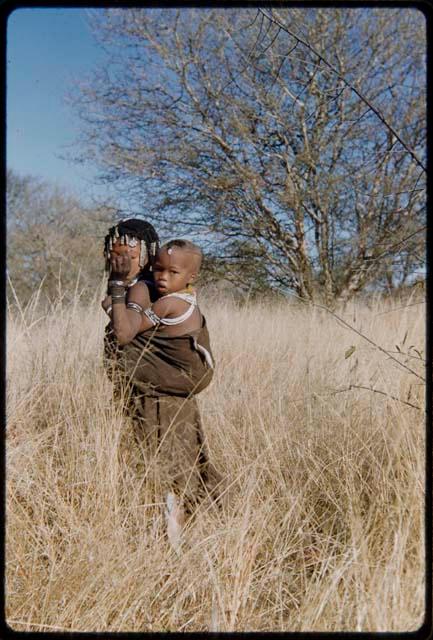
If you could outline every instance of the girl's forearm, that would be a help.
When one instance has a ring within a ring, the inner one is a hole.
[[[121,281],[109,281],[108,288],[108,293],[111,300],[111,317],[112,328],[118,342],[122,346],[128,344],[139,333],[153,326],[153,322],[143,315],[143,310],[142,303],[146,304],[145,300],[140,300],[141,304],[136,302],[137,301],[128,303],[127,298],[127,291],[126,284]]]
[[[117,340],[120,345],[124,345],[130,342],[135,336],[139,328],[139,318],[133,316],[137,314],[128,313],[126,305],[126,283],[112,279],[108,284],[108,295],[111,296],[111,302],[112,308],[111,313],[112,323],[112,327]]]
[[[135,336],[138,332],[140,323],[138,321],[140,320],[137,314],[129,312],[124,302],[123,304],[115,304],[112,306],[111,319],[112,327],[118,343],[122,346],[129,343]]]

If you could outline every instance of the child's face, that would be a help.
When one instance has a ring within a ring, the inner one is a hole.
[[[165,295],[179,291],[185,288],[194,281],[197,275],[194,262],[190,255],[181,248],[173,247],[168,250],[164,249],[158,252],[153,268],[154,279],[156,288],[161,295]]]
[[[139,241],[135,247],[131,247],[126,244],[121,244],[119,239],[113,245],[111,252],[110,250],[111,257],[116,256],[121,256],[128,255],[131,265],[130,270],[127,275],[128,279],[133,279],[142,270],[139,264],[140,254],[140,245]]]

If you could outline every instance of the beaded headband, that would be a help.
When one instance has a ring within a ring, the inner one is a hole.
[[[109,272],[110,268],[110,253],[115,243],[119,241],[121,245],[127,245],[132,248],[137,246],[140,243],[139,265],[141,269],[146,266],[148,262],[152,263],[158,249],[159,245],[158,237],[152,225],[144,221],[131,219],[129,220],[123,220],[109,230],[109,232],[105,238],[104,248],[105,266],[106,271]],[[124,232],[125,227],[130,228],[129,233]],[[120,227],[123,232],[118,229]]]

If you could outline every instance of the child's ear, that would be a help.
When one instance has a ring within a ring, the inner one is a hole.
[[[195,272],[191,273],[189,279],[189,283],[194,283],[197,278],[197,274],[198,273]]]

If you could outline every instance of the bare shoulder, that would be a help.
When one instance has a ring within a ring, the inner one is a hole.
[[[178,298],[170,297],[162,297],[152,304],[152,308],[157,315],[161,318],[170,317],[175,317],[184,313],[189,306],[189,303],[185,302],[185,301]]]
[[[148,286],[145,282],[140,280],[128,289],[128,302],[135,302],[139,304],[144,308],[149,307],[151,303]]]

